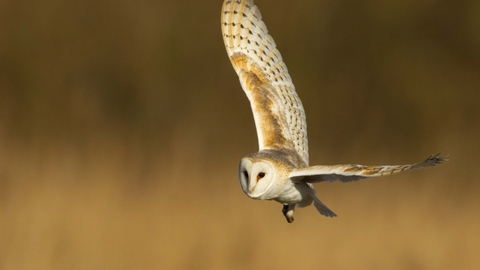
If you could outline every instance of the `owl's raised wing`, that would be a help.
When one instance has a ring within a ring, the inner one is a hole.
[[[294,181],[302,181],[310,183],[316,183],[325,181],[330,182],[338,181],[345,182],[350,182],[372,177],[388,176],[389,175],[406,171],[428,168],[433,167],[447,160],[439,154],[428,157],[425,161],[417,163],[404,165],[369,166],[348,164],[346,165],[336,165],[326,166],[322,165],[296,169],[290,173],[290,178]]]
[[[308,144],[305,113],[301,101],[296,92],[291,78],[273,39],[269,34],[263,21],[259,10],[252,0],[225,0],[222,9],[221,25],[223,37],[227,52],[234,68],[239,77],[241,85],[250,102],[255,122],[260,149],[294,149],[308,166]]]

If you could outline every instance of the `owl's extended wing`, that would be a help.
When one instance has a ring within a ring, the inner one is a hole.
[[[371,166],[347,164],[349,165],[314,166],[296,169],[290,175],[291,181],[302,181],[310,183],[315,183],[327,181],[328,182],[332,182],[336,181],[347,182],[357,181],[365,178],[385,176],[406,171],[414,170],[433,167],[441,163],[446,160],[446,159],[439,154],[428,157],[425,161],[413,164],[403,165]]]
[[[305,113],[300,99],[297,94],[287,69],[272,37],[269,35],[258,8],[254,5],[253,0],[225,0],[222,8],[221,25],[224,43],[229,57],[235,70],[239,77],[241,85],[250,102],[255,122],[260,149],[279,149],[286,148],[296,150],[308,166],[308,144]]]

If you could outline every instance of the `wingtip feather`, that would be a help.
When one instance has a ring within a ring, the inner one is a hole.
[[[418,165],[420,165],[419,168],[434,167],[438,165],[444,163],[442,162],[448,161],[448,155],[446,156],[441,156],[441,153],[440,153],[433,155],[433,154],[429,157],[423,162]]]

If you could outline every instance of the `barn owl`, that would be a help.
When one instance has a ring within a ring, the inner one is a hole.
[[[239,77],[241,86],[250,102],[258,138],[259,152],[246,155],[239,163],[239,177],[242,190],[251,198],[261,200],[273,200],[283,204],[282,212],[289,223],[293,222],[295,207],[305,207],[313,204],[319,213],[327,217],[336,217],[335,213],[319,200],[312,184],[322,182],[350,182],[372,177],[384,176],[411,170],[433,167],[443,162],[444,158],[439,155],[432,155],[422,162],[407,165],[375,166],[356,165],[352,164],[327,166],[325,165],[309,166],[309,159],[306,118],[302,103],[296,92],[290,76],[273,39],[268,33],[259,10],[252,0],[224,0],[221,16],[221,27],[226,50],[234,69]]]

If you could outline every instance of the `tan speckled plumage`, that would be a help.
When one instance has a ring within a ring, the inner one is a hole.
[[[424,161],[419,163],[404,165],[370,166],[350,164],[327,166],[323,165],[309,166],[308,143],[305,112],[285,65],[273,39],[268,33],[259,10],[252,0],[225,0],[222,7],[221,26],[225,46],[232,64],[239,77],[241,85],[250,102],[255,122],[259,145],[259,152],[246,155],[240,162],[239,171],[240,182],[243,190],[249,197],[262,200],[274,200],[284,205],[282,211],[288,222],[293,222],[295,206],[305,207],[313,203],[320,214],[334,218],[336,214],[320,201],[316,195],[312,183],[337,181],[350,182],[371,177],[385,176],[406,171],[432,167],[446,160],[438,155],[433,155]]]
[[[305,166],[308,166],[308,145],[305,113],[301,101],[296,92],[286,66],[279,51],[276,49],[276,45],[263,22],[259,9],[254,5],[253,1],[225,1],[222,10],[221,20],[223,37],[227,52],[234,68],[239,76],[243,88],[251,103],[253,114],[254,114],[260,149],[279,149],[284,148],[295,149],[305,162]]]

